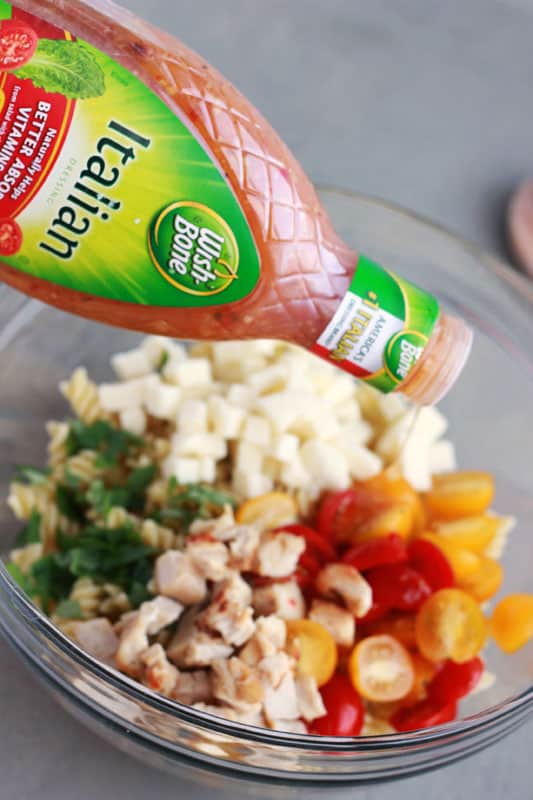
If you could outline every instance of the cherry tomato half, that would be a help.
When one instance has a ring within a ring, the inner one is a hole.
[[[440,725],[455,720],[457,713],[457,707],[456,703],[451,703],[443,706],[430,700],[425,700],[408,708],[401,709],[394,714],[390,721],[393,727],[399,732],[406,732]]]
[[[438,662],[450,659],[457,663],[464,663],[474,658],[481,650],[487,637],[487,624],[479,605],[470,595],[458,589],[453,588],[439,590],[428,599],[417,614],[415,631],[418,647],[422,655],[434,662]]]
[[[31,58],[34,54],[38,44],[38,37],[36,32],[29,26],[19,22],[15,21],[3,23],[0,32],[0,69],[5,70],[14,70],[19,68],[28,63]]]
[[[429,698],[438,704],[445,705],[455,702],[468,695],[477,685],[483,673],[484,667],[483,662],[478,656],[460,665],[448,659],[438,670],[430,682],[427,688]]]
[[[15,220],[8,218],[0,218],[0,255],[9,256],[16,254],[22,246],[23,236],[21,228]]]
[[[384,634],[367,637],[358,643],[351,654],[348,664],[348,669],[353,685],[365,699],[377,702],[392,702],[406,697],[413,688],[415,677],[411,656],[405,647],[390,635]]]
[[[335,523],[337,516],[345,507],[350,505],[355,501],[357,496],[355,490],[348,489],[343,491],[327,493],[322,500],[318,512],[316,519],[316,527],[321,535],[329,540],[333,539]]]
[[[288,524],[277,529],[278,532],[284,532],[293,534],[304,538],[309,548],[316,551],[322,560],[329,561],[333,561],[337,559],[337,555],[331,544],[321,535],[313,529],[302,524]]]
[[[327,683],[335,672],[338,657],[336,644],[332,636],[326,628],[317,622],[306,619],[286,620],[287,636],[287,650],[297,661],[297,668],[300,673],[314,677],[319,687]]]
[[[407,559],[407,550],[402,538],[397,534],[389,534],[388,536],[376,539],[371,539],[355,544],[346,551],[342,557],[342,561],[351,565],[362,572],[374,567],[406,561]]]
[[[453,570],[449,562],[441,550],[429,541],[418,539],[413,542],[409,547],[408,553],[410,563],[422,576],[433,591],[453,587],[455,582]]]
[[[378,606],[401,611],[417,611],[428,597],[432,594],[432,590],[422,575],[407,564],[398,563],[385,565],[368,570],[365,574],[365,578],[372,588],[373,603]]]
[[[321,696],[327,711],[326,715],[313,721],[308,731],[312,734],[326,736],[358,736],[362,729],[364,718],[364,710],[362,700],[346,676],[337,673],[320,690]]]

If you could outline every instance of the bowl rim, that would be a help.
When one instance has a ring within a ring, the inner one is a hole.
[[[496,724],[533,703],[533,684],[520,692],[477,713],[437,727],[409,732],[355,737],[330,737],[305,735],[267,729],[232,721],[177,702],[157,693],[112,667],[101,662],[84,651],[55,625],[50,618],[34,604],[8,572],[4,562],[0,559],[0,582],[5,583],[27,619],[34,620],[38,626],[62,653],[90,672],[128,695],[129,699],[140,702],[170,716],[208,731],[226,735],[250,743],[261,743],[271,746],[297,748],[309,752],[324,753],[324,749],[340,754],[358,755],[431,746],[475,733]],[[486,269],[507,284],[533,307],[533,283],[501,259],[479,245],[420,213],[379,197],[333,185],[318,183],[316,187],[320,194],[348,198],[408,219],[445,237],[468,252]],[[16,313],[12,323],[36,301],[29,297]]]

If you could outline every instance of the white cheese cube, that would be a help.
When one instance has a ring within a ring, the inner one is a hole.
[[[383,464],[379,456],[370,450],[362,446],[354,444],[352,447],[348,447],[343,451],[348,463],[350,475],[357,480],[366,480],[378,474],[382,469]]]
[[[255,392],[248,386],[238,383],[231,383],[226,395],[227,403],[247,409],[251,406],[255,398]]]
[[[273,446],[270,451],[271,456],[275,459],[284,463],[288,463],[297,455],[299,447],[299,439],[295,435],[289,434],[280,434],[275,440]]]
[[[433,474],[454,471],[457,467],[454,444],[450,441],[445,439],[436,442],[430,446],[429,457],[430,469]]]
[[[412,430],[413,435],[425,441],[429,444],[436,442],[445,432],[448,426],[447,420],[441,412],[434,406],[423,406],[415,413],[416,415]]]
[[[401,470],[405,478],[410,482],[413,487],[419,491],[426,491],[431,488],[432,481],[430,465],[430,443],[423,437],[416,435],[410,435],[408,438],[401,451],[399,462]]]
[[[209,422],[214,433],[226,439],[236,439],[240,432],[245,416],[245,412],[242,408],[232,405],[220,396],[214,395],[209,398],[207,405]]]
[[[216,462],[213,458],[205,457],[200,459],[200,480],[209,483],[214,483],[216,479]]]
[[[104,411],[113,412],[119,412],[126,409],[136,408],[142,405],[144,400],[145,385],[148,378],[138,378],[126,382],[101,384],[98,388],[99,394],[99,403]]]
[[[171,443],[173,453],[180,456],[187,456],[208,457],[217,460],[225,458],[228,452],[226,443],[223,438],[211,433],[202,433],[180,434],[173,435]]]
[[[262,473],[256,473],[236,471],[233,477],[233,487],[235,492],[245,498],[252,498],[272,491],[273,487],[273,483],[271,479]]]
[[[264,450],[249,442],[239,441],[235,452],[234,467],[236,471],[246,473],[260,473],[265,455]]]
[[[292,489],[304,489],[308,490],[313,484],[313,479],[310,473],[305,467],[299,454],[295,458],[283,466],[281,473],[281,480],[286,486]]]
[[[338,406],[353,402],[356,395],[357,389],[354,379],[347,375],[340,373],[335,375],[333,379],[329,381],[329,386],[322,395],[324,400],[332,406]]]
[[[165,379],[184,388],[208,387],[212,382],[211,364],[208,359],[202,358],[194,359],[190,358],[183,361],[176,360],[172,356],[164,370],[164,375]]]
[[[251,414],[245,420],[241,436],[243,440],[256,445],[266,450],[271,442],[272,437],[270,424],[265,418],[260,416]]]
[[[275,459],[270,457],[266,457],[263,462],[262,467],[262,471],[266,476],[270,478],[274,481],[278,480],[281,472],[282,466],[279,461]]]
[[[248,376],[247,383],[254,389],[256,394],[262,394],[275,391],[279,391],[283,389],[287,382],[288,374],[287,369],[283,366],[278,364],[267,367],[257,372],[252,373]]]
[[[153,368],[158,368],[162,361],[163,355],[166,354],[168,359],[183,360],[187,359],[187,352],[184,346],[167,337],[159,336],[148,336],[143,341],[141,347],[146,354]]]
[[[158,376],[152,376],[145,384],[144,400],[147,412],[158,419],[165,419],[170,420],[175,418],[179,405],[181,394],[180,390],[177,386],[173,386],[163,383]]]
[[[220,342],[216,342],[212,344],[212,356],[214,364],[218,366],[230,362],[238,362],[243,355],[243,349],[244,343],[237,341],[224,341]]]
[[[204,401],[193,399],[186,399],[179,409],[177,416],[177,425],[179,433],[191,433],[206,432],[208,425],[208,406]]]
[[[175,477],[179,484],[195,483],[200,480],[200,461],[194,458],[178,457],[171,455],[165,461],[162,467],[163,473],[166,478]]]
[[[379,411],[384,421],[389,424],[404,414],[408,407],[406,400],[401,395],[394,393],[381,395],[378,400]]]
[[[152,370],[152,364],[145,351],[141,347],[127,352],[119,353],[112,356],[111,361],[112,366],[118,377],[122,380],[127,380],[140,377],[149,374]]]
[[[321,487],[334,490],[348,488],[350,481],[348,463],[344,454],[332,445],[317,439],[307,441],[300,450],[302,462],[313,478]]]
[[[302,411],[306,412],[305,420],[307,417],[307,410],[317,402],[315,395],[286,390],[281,392],[275,393],[257,398],[253,405],[253,409],[268,418],[276,432],[283,433],[293,426],[302,425]]]
[[[141,436],[146,431],[146,416],[142,408],[138,407],[121,410],[119,418],[120,420],[120,427],[124,430],[137,436]]]
[[[399,455],[407,439],[412,432],[414,416],[414,411],[411,410],[405,414],[389,426],[379,438],[376,444],[375,451],[386,461],[394,461]]]

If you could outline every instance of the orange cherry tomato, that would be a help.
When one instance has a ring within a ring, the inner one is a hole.
[[[467,592],[479,602],[483,602],[494,596],[500,588],[503,581],[503,569],[498,561],[486,556],[477,556],[479,562],[478,567],[475,572],[468,574],[459,584],[460,588]]]
[[[287,634],[287,651],[296,658],[298,671],[303,674],[314,677],[319,687],[325,685],[331,678],[335,671],[337,664],[337,646],[332,636],[326,628],[317,622],[306,619],[286,620]]]
[[[476,554],[464,548],[460,548],[450,543],[444,538],[435,533],[429,532],[424,532],[420,537],[421,540],[430,542],[440,550],[446,558],[452,569],[456,583],[460,583],[478,570],[479,566],[479,559]]]
[[[425,495],[425,502],[428,513],[433,518],[439,520],[456,520],[464,517],[483,514],[491,504],[494,494],[494,481],[492,476],[485,472],[458,472],[434,476],[432,489]]]
[[[298,508],[296,502],[292,496],[283,492],[270,492],[248,500],[239,507],[236,513],[236,519],[239,524],[248,525],[253,524],[258,526],[263,530],[270,530],[296,522],[298,514]]]
[[[415,650],[417,646],[415,630],[415,614],[410,614],[392,613],[384,619],[377,620],[363,625],[358,623],[358,632],[361,628],[364,636],[383,634],[388,634],[397,640],[409,650]]]
[[[462,663],[475,657],[480,651],[485,643],[487,632],[486,621],[478,604],[468,593],[456,588],[439,590],[426,601],[418,613],[415,630],[418,647],[422,655],[432,661],[438,662],[450,659],[458,663]]]
[[[432,526],[432,530],[444,540],[451,545],[469,550],[475,553],[482,554],[494,538],[501,524],[501,520],[497,517],[484,514],[445,522],[435,522]]]
[[[358,643],[351,654],[348,664],[349,675],[356,690],[367,700],[378,702],[390,702],[402,699],[409,694],[413,687],[415,678],[411,656],[406,648],[390,635],[384,635],[369,636]]]
[[[533,595],[522,593],[510,595],[502,599],[496,606],[490,620],[490,632],[498,646],[506,653],[513,653],[525,645],[533,636]]]

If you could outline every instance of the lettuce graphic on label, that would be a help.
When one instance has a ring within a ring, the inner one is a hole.
[[[31,79],[34,85],[50,93],[59,93],[70,99],[85,99],[102,96],[105,92],[105,77],[103,71],[89,50],[81,42],[47,39],[41,39],[34,54],[28,63],[15,71],[16,76],[22,79]]]

